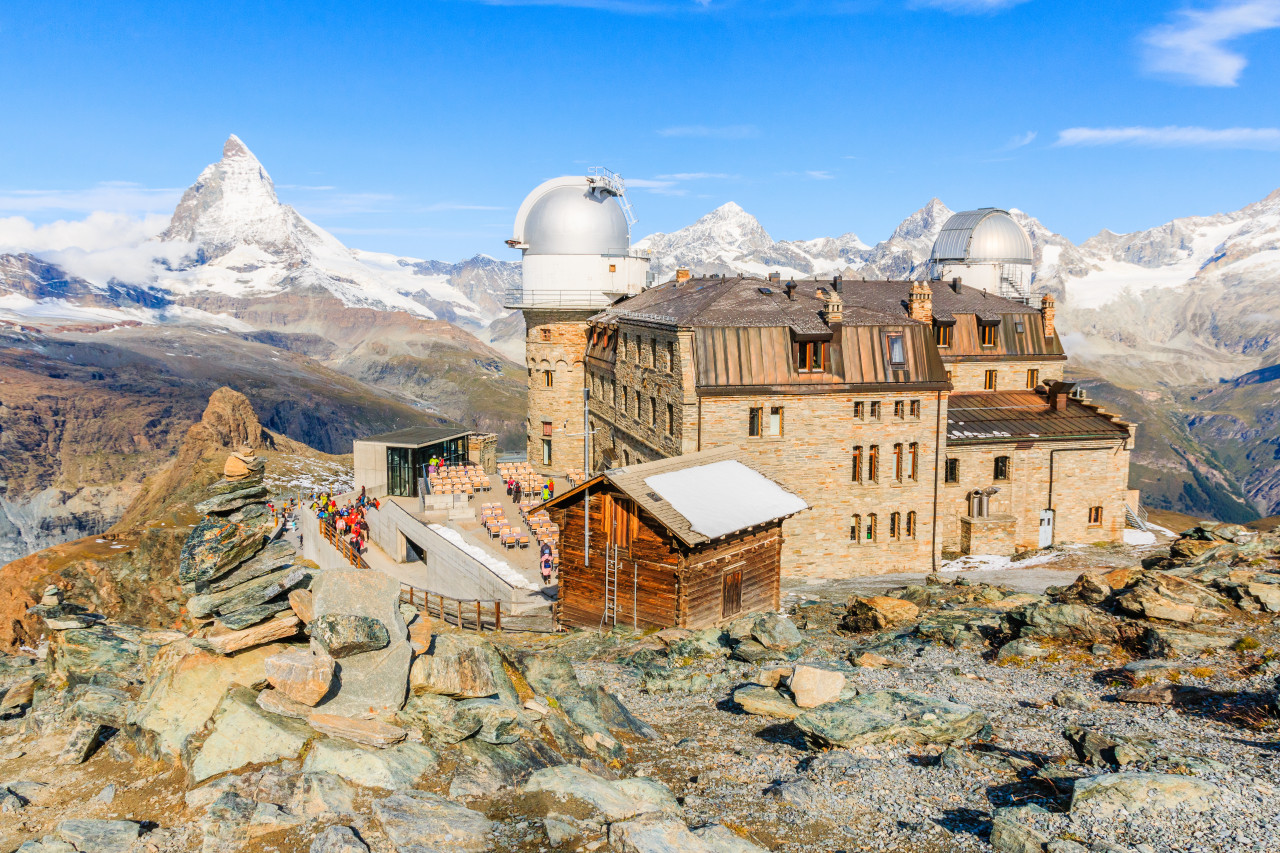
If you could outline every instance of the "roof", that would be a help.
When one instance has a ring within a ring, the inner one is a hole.
[[[1047,397],[1035,391],[1016,391],[1012,392],[991,392],[950,395],[948,402],[947,443],[958,444],[1025,439],[1121,439],[1129,436],[1129,424],[1103,411],[1098,405],[1068,398],[1065,410],[1055,410],[1050,407]]]
[[[1032,263],[1033,248],[1030,239],[1023,228],[1004,210],[992,207],[954,213],[944,224],[932,247],[931,261],[1000,261],[1018,263]]]
[[[401,447],[421,447],[442,442],[451,439],[470,435],[475,431],[454,427],[409,427],[382,434],[357,439],[356,443],[364,442]]]
[[[733,458],[733,448],[719,448],[606,471],[586,483],[547,502],[547,506],[565,502],[578,493],[606,481],[632,499],[686,545],[695,546],[759,525],[784,519],[809,507],[805,501],[770,478]]]

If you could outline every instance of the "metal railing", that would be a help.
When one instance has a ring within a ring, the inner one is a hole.
[[[605,309],[613,303],[614,298],[597,291],[558,291],[538,290],[530,292],[527,299],[523,287],[516,287],[505,290],[503,303],[506,308],[551,308],[574,309]]]
[[[1126,521],[1128,526],[1144,531],[1149,531],[1150,527],[1149,516],[1147,510],[1139,504],[1136,508],[1126,503],[1125,507]]]

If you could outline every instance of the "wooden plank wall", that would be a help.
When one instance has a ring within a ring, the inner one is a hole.
[[[780,524],[774,524],[762,530],[734,537],[694,553],[687,568],[683,571],[679,602],[679,627],[694,629],[708,627],[744,615],[778,609],[780,602],[780,583],[782,536]],[[742,569],[742,608],[739,614],[726,618],[722,613],[723,578],[726,572]]]
[[[682,560],[678,544],[653,518],[641,513],[638,530],[630,549],[620,550],[617,580],[618,623],[631,625],[634,617],[637,627],[672,627],[676,625],[677,570]],[[579,498],[566,507],[556,507],[550,510],[553,521],[560,526],[559,615],[561,624],[570,627],[600,627],[604,613],[605,585],[606,536],[603,521],[603,489],[593,489],[590,496],[591,543],[589,564],[585,565],[583,546],[583,501]]]

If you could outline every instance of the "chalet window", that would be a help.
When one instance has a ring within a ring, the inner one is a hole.
[[[897,368],[901,368],[906,366],[906,358],[904,336],[900,333],[888,333],[886,337],[887,351],[889,356],[890,366]]]
[[[739,614],[742,608],[742,570],[738,569],[731,572],[726,572],[723,577],[722,604],[722,617],[729,617]]]
[[[878,401],[872,401],[870,404],[870,418],[873,420],[879,420],[881,416],[881,403]]]
[[[818,373],[825,372],[828,353],[828,343],[824,341],[802,342],[796,344],[796,368],[799,373]]]
[[[903,478],[904,462],[904,448],[902,443],[896,443],[893,448],[895,473],[895,480],[901,482]]]
[[[944,482],[950,484],[955,484],[959,482],[959,460],[955,458],[950,458],[945,461],[944,476]]]
[[[910,479],[914,481],[918,479],[919,447],[918,443],[912,442],[909,447],[910,464],[909,468],[910,474]]]
[[[1101,506],[1094,506],[1089,508],[1089,526],[1102,526],[1103,510]]]
[[[900,540],[902,535],[901,522],[901,515],[898,511],[890,514],[889,538],[893,540]]]
[[[1039,383],[1039,369],[1027,369],[1027,389],[1034,389]]]
[[[877,514],[871,512],[868,516],[868,522],[865,531],[865,540],[869,542],[876,541],[878,534],[878,523]]]
[[[542,421],[542,435],[545,437],[550,437],[552,434],[552,421]]]
[[[946,348],[952,346],[953,333],[954,325],[950,323],[940,323],[935,325],[935,337],[936,345],[940,348]]]
[[[907,512],[906,521],[906,532],[905,534],[908,539],[912,539],[916,538],[916,525],[917,515],[915,511]]]
[[[994,461],[994,479],[998,481],[1009,479],[1009,456],[997,456]]]
[[[545,387],[553,387],[554,383],[554,372],[549,370],[544,372]]]
[[[852,481],[856,483],[862,482],[863,476],[862,470],[863,456],[863,447],[860,445],[853,448],[852,457]]]
[[[768,428],[768,435],[771,437],[781,437],[783,434],[783,407],[774,406],[770,408]]]
[[[856,543],[861,542],[862,524],[862,518],[860,514],[853,514],[850,520],[850,540]]]
[[[606,532],[606,541],[610,546],[615,545],[621,549],[629,549],[636,531],[636,516],[633,503],[629,500],[606,495],[604,505],[604,520]],[[635,461],[639,464],[639,458]]]
[[[674,405],[669,403],[667,406],[667,420],[666,425],[668,436],[674,436]]]
[[[998,326],[993,324],[982,324],[979,326],[980,336],[980,344],[984,347],[996,347]]]
[[[894,401],[894,417],[898,419],[905,419],[906,411],[906,405],[905,401]]]
[[[918,419],[921,415],[921,400],[912,400],[909,407],[910,417]]]
[[[750,407],[749,414],[748,433],[750,437],[759,437],[762,435],[763,407]]]
[[[548,328],[544,328],[540,330],[540,335],[541,341],[546,342],[551,341],[551,330]]]
[[[867,472],[867,479],[872,482],[878,482],[879,445],[872,445],[869,449]]]
[[[986,370],[984,376],[984,390],[989,391],[993,391],[997,390],[997,371],[993,369],[991,370]]]
[[[545,437],[542,441],[542,465],[550,465],[552,458],[552,446],[551,439]]]
[[[861,401],[853,403],[853,416],[858,419],[865,419],[865,404]]]

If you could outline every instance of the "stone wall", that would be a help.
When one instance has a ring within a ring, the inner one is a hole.
[[[590,311],[525,309],[526,333],[526,362],[529,372],[527,435],[527,460],[540,474],[562,474],[568,470],[581,468],[583,463],[583,416],[584,360],[587,342],[587,322]],[[551,440],[551,460],[549,465],[543,464],[543,441]],[[548,374],[552,379],[551,387],[546,384]]]
[[[678,455],[696,446],[696,435],[688,432],[689,398],[696,404],[696,398],[684,391],[694,387],[691,333],[682,334],[630,324],[621,324],[618,330],[617,356],[612,375],[601,367],[590,367],[588,373],[591,389],[593,428],[602,427],[593,436],[593,464],[600,468],[633,464]]]
[[[967,555],[971,554],[984,555],[1009,555],[1017,552],[1015,543],[1017,519],[1011,515],[1002,514],[977,518],[964,515],[960,520],[960,553]]]
[[[1032,390],[1028,385],[1028,370],[1039,370],[1038,383],[1042,384],[1046,380],[1062,380],[1066,362],[1061,360],[981,362],[948,362],[944,360],[955,393],[968,393],[984,391],[985,372],[989,370],[997,370],[997,391],[1019,391]]]

